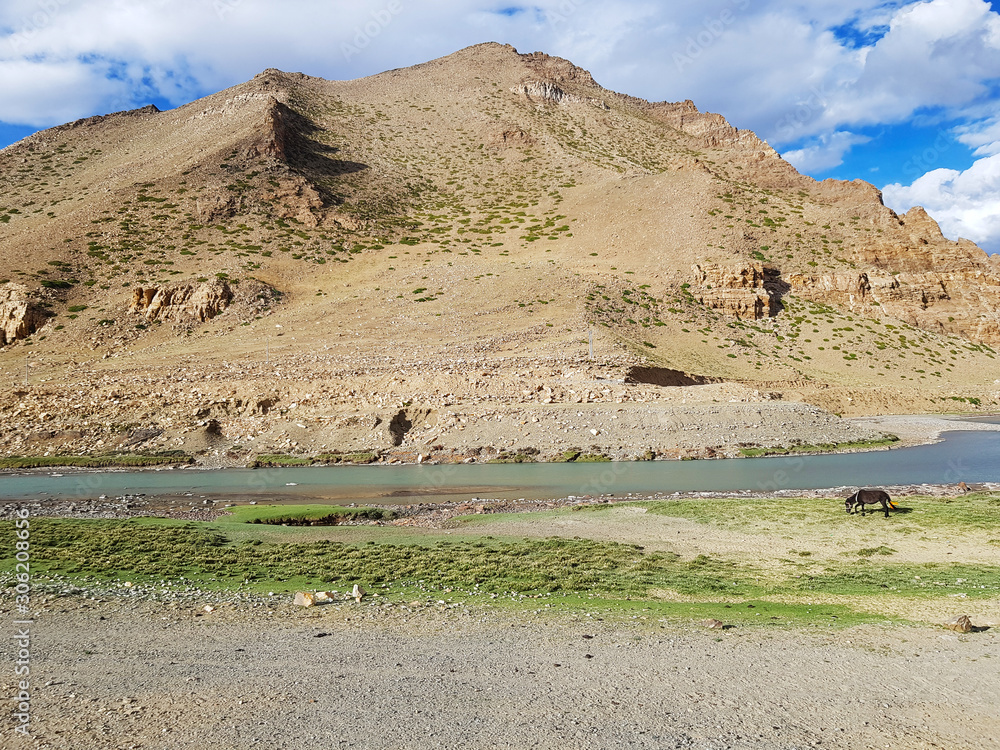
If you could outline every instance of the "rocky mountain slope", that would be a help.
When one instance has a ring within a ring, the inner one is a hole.
[[[315,414],[391,406],[477,405],[488,401],[574,403],[582,388],[558,388],[564,372],[585,373],[591,400],[637,365],[742,384],[747,393],[773,394],[843,413],[949,410],[996,405],[995,347],[1000,341],[1000,268],[972,242],[947,240],[922,208],[898,217],[867,183],[817,182],[798,173],[758,137],[688,103],[651,103],[604,89],[585,71],[564,60],[490,43],[413,67],[354,81],[330,81],[270,69],[241,85],[164,113],[152,107],[86,119],[40,132],[0,152],[0,365],[8,382],[58,390],[65,398],[47,410],[9,394],[0,408],[27,432],[71,430],[88,420],[94,437],[162,421],[143,407],[195,371],[213,384],[215,402],[266,386],[276,404],[293,403],[295,386],[325,371],[336,392]],[[194,430],[211,413],[226,436],[225,417],[192,391],[176,396],[184,429]],[[87,407],[74,395],[94,383],[120,383]],[[650,401],[667,397],[655,379],[622,389],[647,389]]]

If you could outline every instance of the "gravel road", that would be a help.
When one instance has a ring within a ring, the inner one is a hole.
[[[773,750],[814,747],[851,749],[996,748],[1000,742],[1000,638],[995,630],[961,635],[938,629],[884,625],[835,631],[740,627],[721,631],[634,618],[613,622],[583,615],[511,614],[489,609],[341,604],[296,611],[287,604],[267,607],[224,605],[207,614],[198,605],[56,599],[32,626],[31,741],[8,737],[3,747],[95,749],[210,747],[229,748],[665,748]],[[12,670],[6,669],[3,690],[13,696]],[[10,639],[3,639],[3,662],[11,664]],[[7,602],[4,621],[14,620]]]

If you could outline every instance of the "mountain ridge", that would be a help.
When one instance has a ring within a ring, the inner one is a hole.
[[[548,381],[566,362],[604,379],[622,380],[631,366],[653,367],[731,382],[843,413],[947,410],[959,404],[997,404],[992,372],[1000,336],[998,263],[969,241],[948,241],[924,210],[895,214],[868,182],[815,181],[799,173],[759,137],[687,102],[650,102],[602,88],[588,72],[563,59],[487,42],[426,63],[345,82],[268,69],[246,82],[169,111],[142,108],[53,127],[0,151],[0,277],[9,291],[0,313],[12,321],[0,361],[14,379],[30,350],[40,374],[86,362],[99,369],[158,359],[165,379],[193,357],[219,371],[284,358],[299,365],[335,356],[349,363],[335,379],[357,400],[374,403],[477,403],[485,392],[448,362],[475,361],[532,404],[544,390],[575,399]],[[140,299],[213,300],[190,315],[167,309],[147,320]],[[403,385],[392,371],[410,371],[418,361],[428,371]],[[548,362],[544,375],[527,375],[531,362]]]

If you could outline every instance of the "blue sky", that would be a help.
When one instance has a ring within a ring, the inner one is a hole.
[[[769,0],[667,0],[536,0],[530,3],[478,0],[167,0],[5,0],[0,6],[0,147],[39,129],[82,117],[153,103],[167,109],[246,80],[269,66],[334,79],[352,78],[419,63],[482,41],[508,42],[523,52],[539,50],[571,59],[608,88],[653,100],[693,100],[701,109],[721,113],[737,127],[753,129],[803,172],[817,178],[865,179],[883,190],[886,203],[900,212],[922,204],[940,221],[946,236],[972,238],[993,253],[1000,249],[1000,2],[981,0],[808,0],[792,3]]]

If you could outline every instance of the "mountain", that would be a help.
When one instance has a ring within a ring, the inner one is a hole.
[[[288,380],[328,384],[327,409],[496,402],[577,401],[549,382],[569,365],[587,374],[589,400],[599,401],[603,384],[639,380],[658,394],[656,382],[727,382],[843,413],[950,410],[995,404],[993,375],[1000,336],[1000,267],[969,240],[948,241],[922,208],[897,216],[867,182],[815,181],[799,174],[759,137],[687,102],[653,103],[607,90],[569,61],[488,42],[424,64],[353,81],[331,81],[276,70],[169,112],[152,107],[88,118],[38,133],[0,152],[0,362],[12,380],[54,384],[77,376],[112,393],[124,377],[131,384],[118,402],[174,390],[172,405],[191,398],[176,387],[193,369],[213,383],[215,401],[267,402],[264,391],[289,404]],[[103,402],[105,431],[163,420],[156,408],[118,414]],[[53,390],[50,417],[66,431],[83,418]],[[226,413],[210,404],[174,420]],[[12,415],[22,395],[0,406]]]

